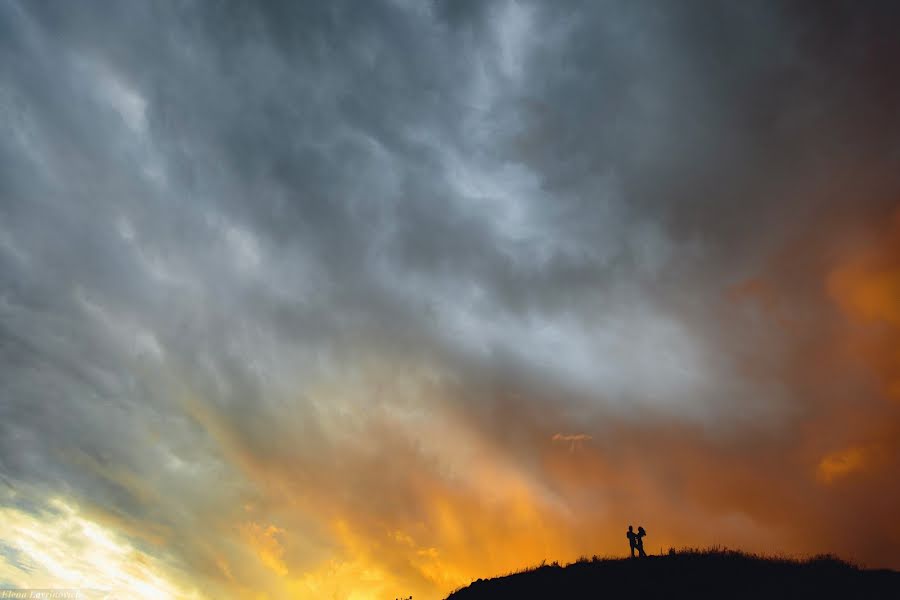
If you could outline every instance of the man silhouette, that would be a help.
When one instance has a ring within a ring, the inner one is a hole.
[[[630,549],[632,559],[635,555],[635,551],[637,546],[637,535],[633,530],[633,526],[629,525],[626,535],[629,541]]]
[[[643,545],[643,537],[646,536],[646,532],[642,526],[638,526],[638,532],[635,536],[635,545],[639,553],[639,557],[645,557],[647,556],[644,550]]]

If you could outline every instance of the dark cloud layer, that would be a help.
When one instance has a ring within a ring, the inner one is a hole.
[[[3,530],[4,581],[35,583],[34,573],[62,573],[30,555],[26,535],[43,524],[95,522],[154,566],[158,594],[348,594],[436,596],[469,579],[540,559],[619,551],[621,524],[639,518],[653,525],[657,544],[717,543],[784,552],[835,551],[871,564],[900,567],[900,530],[890,521],[900,491],[890,477],[898,465],[898,205],[900,190],[899,12],[892,3],[396,2],[176,3],[6,3],[0,6],[0,463],[4,513],[20,525]],[[129,571],[99,584],[129,586],[150,572]],[[63,565],[80,547],[72,537],[53,560]]]

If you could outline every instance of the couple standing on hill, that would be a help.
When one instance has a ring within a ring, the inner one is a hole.
[[[637,550],[641,558],[647,556],[643,547],[643,538],[646,534],[646,532],[642,526],[638,526],[638,531],[636,534],[633,530],[633,526],[629,525],[626,535],[629,541],[631,553],[631,557],[635,557],[635,550]]]

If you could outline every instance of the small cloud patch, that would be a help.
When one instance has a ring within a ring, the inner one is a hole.
[[[580,446],[583,442],[592,440],[591,436],[583,433],[573,434],[567,434],[557,433],[552,436],[551,441],[568,443],[570,452],[574,452],[576,448]]]

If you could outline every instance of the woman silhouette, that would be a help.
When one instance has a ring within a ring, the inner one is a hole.
[[[646,536],[646,532],[642,526],[638,526],[638,531],[635,537],[635,545],[638,551],[640,557],[645,557],[647,556],[644,550],[643,543],[643,537]]]
[[[637,546],[636,541],[637,534],[633,530],[633,526],[629,525],[626,535],[629,541],[631,555],[632,559],[635,555],[635,551]]]

